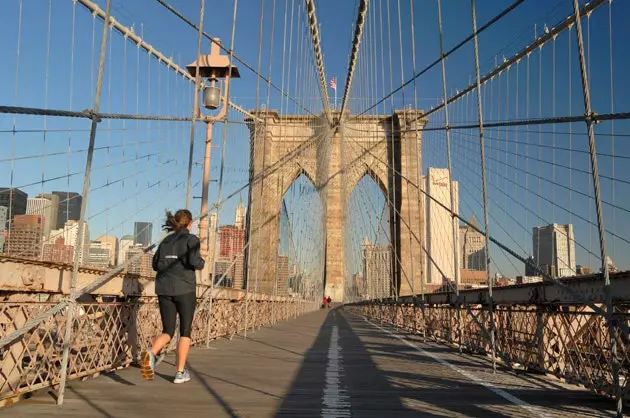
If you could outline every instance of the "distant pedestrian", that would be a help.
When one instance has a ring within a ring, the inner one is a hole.
[[[164,229],[173,232],[162,241],[153,257],[153,268],[157,273],[155,283],[155,291],[158,296],[159,307],[163,328],[162,334],[156,338],[149,350],[143,356],[141,366],[141,373],[145,379],[152,380],[154,376],[156,357],[160,352],[172,339],[175,332],[177,314],[180,321],[180,337],[177,348],[177,370],[173,383],[183,383],[190,380],[190,374],[185,368],[191,341],[191,331],[196,302],[196,279],[195,270],[202,270],[205,263],[200,254],[200,241],[198,237],[190,233],[193,218],[191,212],[185,209],[180,209],[174,215],[167,211]]]
[[[327,299],[327,305],[329,309],[331,307],[331,303],[332,301],[330,296],[328,296]]]

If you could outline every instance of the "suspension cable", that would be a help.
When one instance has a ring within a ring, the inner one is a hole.
[[[349,94],[351,90],[355,67],[363,32],[363,28],[368,7],[369,0],[360,0],[360,1],[355,28],[354,40],[353,38],[352,49],[347,74],[345,87],[340,114],[340,120],[343,116]]]
[[[313,50],[318,72],[320,85],[320,92],[325,113],[330,121],[329,113],[330,111],[330,107],[323,57],[321,46],[320,36],[315,9],[315,5],[313,0],[305,0],[310,27]]]

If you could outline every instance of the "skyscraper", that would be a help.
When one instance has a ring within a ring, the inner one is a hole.
[[[425,223],[426,227],[426,249],[431,258],[425,255],[426,284],[442,285],[446,279],[455,280],[460,271],[454,272],[454,248],[459,250],[459,243],[453,241],[453,224],[457,229],[457,220],[452,218],[450,210],[443,207],[450,208],[450,191],[451,183],[448,169],[438,168],[428,168],[424,186],[426,194],[426,219]],[[453,181],[454,194],[453,209],[454,213],[458,214],[458,183]],[[455,234],[455,239],[459,242],[459,233]]]
[[[83,225],[83,236],[79,239],[79,221],[71,220],[65,222],[63,227],[59,229],[51,231],[48,243],[54,244],[57,240],[60,237],[64,238],[65,245],[72,245],[78,252],[80,249],[79,258],[79,264],[83,265],[88,262],[90,237],[88,224],[84,222]]]
[[[134,240],[133,236],[129,235],[124,235],[126,236],[121,237],[118,253],[117,261],[117,265],[123,264],[127,259],[126,255],[130,248],[134,247]]]
[[[12,224],[6,245],[5,254],[20,258],[32,259],[39,260],[41,255],[44,218],[39,215],[16,215],[13,219]]]
[[[387,298],[391,296],[392,284],[393,277],[392,274],[392,250],[391,245],[374,245],[370,244],[366,236],[363,246],[363,274],[367,298],[370,299]]]
[[[54,195],[49,196],[53,196],[54,200],[42,197],[30,198],[27,199],[27,207],[26,214],[39,215],[43,217],[44,225],[44,231],[43,233],[44,239],[49,239],[51,230],[56,229],[56,216],[58,209],[58,197]]]
[[[576,272],[575,247],[573,224],[568,224],[564,225],[553,224],[546,226],[533,228],[533,254],[534,262],[544,271],[548,272],[555,277],[561,277],[574,276]]]
[[[43,253],[42,260],[55,263],[68,264],[72,264],[74,260],[74,247],[71,245],[66,245],[63,237],[57,237],[54,243],[47,243],[43,245]]]
[[[245,266],[244,262],[245,258],[243,253],[236,256],[236,260],[233,267],[232,277],[233,279],[233,287],[236,289],[242,289],[244,280],[244,272]]]
[[[110,254],[110,259],[109,264],[114,267],[117,263],[118,254],[119,246],[118,238],[114,236],[103,235],[96,238],[96,241],[100,241],[101,245],[108,249]]]
[[[354,296],[361,297],[365,297],[365,283],[364,279],[363,272],[356,272],[352,277],[352,281],[354,288],[355,292]]]
[[[135,257],[140,256],[129,263],[127,267],[127,273],[144,277],[155,277],[155,273],[152,268],[152,262],[153,252],[144,253],[145,247],[139,244],[137,244],[127,250],[125,254],[126,260],[130,260]]]
[[[229,258],[231,259],[238,255],[243,250],[245,243],[245,230],[236,228],[235,226],[229,225],[219,227],[220,243],[219,256],[223,258]]]
[[[537,265],[536,264],[536,261],[535,261],[533,256],[531,256],[526,260],[530,263],[525,263],[525,276],[538,276],[538,273],[533,266]]]
[[[51,219],[49,221],[47,218],[47,223],[50,227],[50,231],[57,229],[59,209],[59,196],[51,193],[43,193],[36,196],[36,198],[41,198],[48,199],[52,204],[52,208],[50,214]]]
[[[73,192],[53,191],[52,194],[58,196],[59,202],[58,208],[56,229],[60,229],[64,227],[65,223],[70,220],[78,221],[80,218],[80,214],[82,202],[82,197],[80,194]]]
[[[485,249],[485,236],[473,228],[467,225],[459,225],[460,262],[460,269],[475,270],[486,270]],[[477,227],[477,223],[474,214],[470,222],[473,226]]]
[[[134,222],[134,241],[135,245],[139,244],[147,248],[152,242],[152,222]]]
[[[2,187],[0,190],[0,206],[8,207],[8,213],[5,225],[8,227],[12,219],[17,215],[22,215],[26,214],[27,201],[28,195],[19,189]]]
[[[236,208],[235,215],[235,221],[234,226],[238,229],[244,229],[245,227],[247,210],[243,202],[241,197],[240,201]]]
[[[88,255],[88,260],[87,264],[98,268],[107,269],[110,265],[111,258],[109,246],[107,244],[100,241],[91,241],[89,246]]]
[[[218,285],[224,287],[231,287],[233,278],[232,277],[233,269],[230,267],[232,263],[232,259],[222,258],[217,259],[214,267],[215,271],[214,278],[213,280],[215,285]],[[221,277],[223,279],[220,283]]]

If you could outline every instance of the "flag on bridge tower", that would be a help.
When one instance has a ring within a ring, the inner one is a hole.
[[[330,81],[330,88],[332,88],[336,93],[337,89],[336,78],[337,77],[333,76]]]
[[[336,76],[333,76],[330,81],[330,88],[332,88],[335,92],[333,109],[336,109],[337,93],[337,89]]]

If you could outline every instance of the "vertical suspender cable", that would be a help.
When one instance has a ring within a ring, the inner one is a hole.
[[[454,204],[455,200],[454,193],[454,184],[452,168],[451,153],[451,139],[449,123],[449,119],[446,74],[446,70],[443,43],[443,35],[441,5],[441,0],[437,0],[438,24],[442,76],[442,86],[444,102],[445,103],[444,110],[445,115],[447,159],[448,169],[450,181],[450,211],[452,228],[453,250],[453,270],[455,285],[457,320],[458,327],[457,332],[458,345],[461,353],[462,348],[461,327],[461,310],[459,304],[459,270],[458,247],[458,220],[454,214]]]
[[[489,302],[489,315],[492,356],[493,372],[496,372],[496,359],[495,330],[493,310],[494,310],[492,292],[493,286],[490,269],[490,245],[490,239],[488,215],[488,206],[486,176],[484,135],[483,120],[483,112],[481,100],[481,87],[479,61],[479,51],[477,31],[476,11],[475,0],[471,0],[471,14],[474,37],[474,51],[475,65],[478,117],[479,129],[481,169],[484,207],[485,243],[486,266],[487,274]]]
[[[20,67],[21,38],[22,30],[22,22],[23,0],[20,0],[19,7],[17,28],[16,60],[14,86],[14,95],[13,100],[15,106],[18,100]],[[11,157],[10,180],[10,192],[7,219],[9,220],[13,219],[13,191],[15,173],[16,127],[16,117],[14,114],[13,118],[11,142]],[[8,234],[11,235],[13,222],[11,220],[8,224]]]
[[[196,59],[196,65],[195,86],[194,91],[193,106],[191,126],[188,165],[188,172],[186,196],[186,208],[190,208],[191,201],[192,179],[192,172],[196,123],[196,119],[199,112],[199,102],[200,84],[199,59]],[[200,11],[200,18],[198,34],[197,51],[197,57],[201,56],[201,50],[203,35],[203,28],[205,5],[205,0],[201,0]]]
[[[90,245],[84,241],[83,236],[85,229],[84,223],[90,186],[90,179],[92,162],[95,145],[96,131],[99,120],[96,115],[93,115],[91,125],[89,142],[88,146],[84,178],[78,232],[78,243],[74,257],[74,261],[70,284],[70,293],[73,298],[67,308],[64,338],[64,346],[62,358],[60,381],[57,403],[61,405],[63,404],[68,368],[69,352],[71,344],[73,323],[73,315],[76,308],[76,299],[74,299],[78,276],[80,255],[83,250],[83,245]],[[100,107],[100,102],[107,45],[108,40],[111,5],[112,0],[107,0],[106,5],[106,16],[104,20],[98,69],[96,90],[94,100],[93,113],[98,114]]]
[[[578,0],[573,0],[580,69],[587,129],[589,146],[589,151],[598,225],[601,263],[604,282],[605,300],[607,312],[607,322],[609,333],[609,340],[611,352],[611,368],[617,408],[616,417],[623,417],[623,398],[619,378],[619,361],[617,355],[616,320],[614,314],[608,265],[604,222],[599,179],[598,161],[597,159],[593,115],[591,104],[590,91],[583,39],[580,13]]]
[[[414,96],[414,110],[418,110],[416,75],[415,34],[414,17],[413,0],[410,0],[411,39],[412,56]],[[419,261],[420,277],[421,306],[422,324],[422,330],[423,338],[426,338],[425,315],[424,305],[425,301],[424,283],[426,275],[424,267],[424,257],[421,252],[421,257]],[[419,244],[421,248],[424,246],[424,224],[422,220],[424,217],[424,197],[418,189],[418,206],[421,214],[418,218],[418,227],[420,231],[420,240]],[[422,147],[420,143],[420,139],[416,130],[415,132],[415,146],[417,150],[418,157],[417,161],[418,167],[416,179],[418,187],[421,187],[422,161]],[[415,319],[415,311],[414,316]]]
[[[610,99],[610,113],[614,115],[614,88],[613,65],[613,38],[612,15],[612,0],[609,0],[608,16],[609,24],[609,69],[610,87],[609,91]],[[615,121],[611,119],[611,176],[613,180],[611,183],[612,205],[616,205],[616,191],[615,168]],[[612,258],[615,259],[616,253],[616,240],[612,239]],[[616,218],[617,210],[616,208],[612,210],[612,221],[613,225],[616,225]]]

